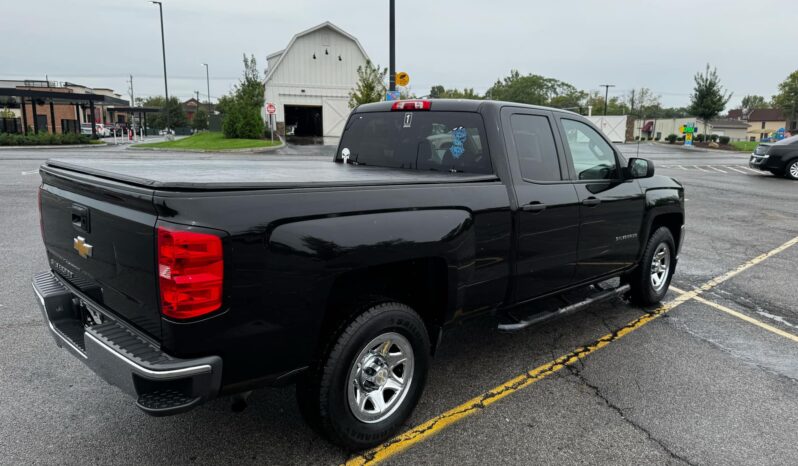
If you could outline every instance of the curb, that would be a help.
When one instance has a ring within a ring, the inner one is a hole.
[[[704,148],[674,144],[673,145],[665,143],[655,143],[667,147],[673,147],[680,150],[691,152],[708,152],[719,153],[732,154],[749,155],[749,152],[736,150],[724,149]],[[689,149],[686,147],[691,147]]]
[[[283,140],[279,145],[258,148],[238,149],[216,150],[195,149],[179,148],[167,148],[145,147],[138,147],[135,145],[127,146],[124,150],[135,150],[159,152],[179,152],[202,153],[229,153],[233,154],[240,153],[266,153],[285,147],[286,143]]]
[[[0,151],[5,150],[40,150],[63,149],[72,149],[91,148],[106,147],[109,145],[104,142],[99,144],[77,144],[71,145],[67,144],[57,145],[34,145],[12,146],[0,146]]]

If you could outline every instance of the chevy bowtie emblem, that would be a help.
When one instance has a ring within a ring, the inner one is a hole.
[[[78,253],[81,257],[86,258],[91,257],[92,255],[93,246],[85,242],[85,238],[79,236],[73,239],[73,247]]]

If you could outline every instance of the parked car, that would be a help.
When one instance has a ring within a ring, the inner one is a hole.
[[[101,123],[95,123],[94,126],[97,137],[108,137],[112,135],[110,128]],[[89,123],[81,123],[81,134],[88,135],[92,135],[92,125],[89,121]]]
[[[762,143],[757,146],[750,158],[749,163],[749,167],[765,171],[768,171],[777,176],[784,176],[793,180],[798,180],[798,135],[786,138],[774,143]]]
[[[49,264],[47,271],[34,276],[34,289],[54,340],[106,380],[130,394],[145,413],[158,416],[182,413],[212,398],[232,394],[240,405],[253,388],[296,382],[301,414],[330,440],[349,449],[362,449],[384,441],[403,425],[423,393],[431,356],[446,330],[468,316],[495,314],[500,329],[517,330],[611,297],[626,296],[643,306],[659,302],[667,292],[684,239],[684,189],[675,179],[655,175],[653,162],[638,158],[627,159],[585,118],[567,111],[509,103],[460,100],[414,100],[363,105],[351,112],[333,161],[222,161],[149,160],[146,164],[94,157],[50,160],[41,167],[40,208],[42,233]],[[585,294],[580,302],[558,310],[537,304],[564,292]],[[597,285],[620,277],[612,289]]]

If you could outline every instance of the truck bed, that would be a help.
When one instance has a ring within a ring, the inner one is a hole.
[[[368,186],[389,185],[455,183],[498,180],[495,175],[487,175],[373,167],[361,165],[345,165],[341,163],[300,160],[239,160],[145,159],[119,159],[71,158],[48,160],[46,167],[68,170],[154,189],[224,190],[229,189],[269,189],[313,187]]]

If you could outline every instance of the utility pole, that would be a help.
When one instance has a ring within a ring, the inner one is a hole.
[[[195,90],[194,92],[196,96],[197,103],[193,118],[194,121],[196,121],[200,108],[199,91]]]
[[[165,41],[163,21],[162,6],[162,1],[155,1],[151,0],[151,3],[157,4],[159,8],[160,22],[162,41],[163,71],[164,70],[165,102],[165,108],[168,110],[169,99],[167,77],[167,71],[165,49]],[[165,115],[166,121],[166,129],[168,130],[170,126],[169,116],[169,112],[167,110]]]
[[[389,27],[389,70],[389,91],[396,91],[396,85],[395,48],[395,0],[390,0]]]
[[[129,92],[131,99],[131,107],[135,106],[134,92],[133,83],[133,78],[132,74],[128,76],[130,77],[129,84]]]
[[[208,118],[210,118],[211,112],[211,100],[209,84],[209,65],[206,63],[201,64],[205,67],[206,71],[206,82],[207,88],[208,110]]]
[[[605,95],[604,108],[603,115],[605,116],[607,115],[608,97],[608,91],[610,87],[615,87],[615,85],[611,84],[603,84],[598,87],[605,87]]]

